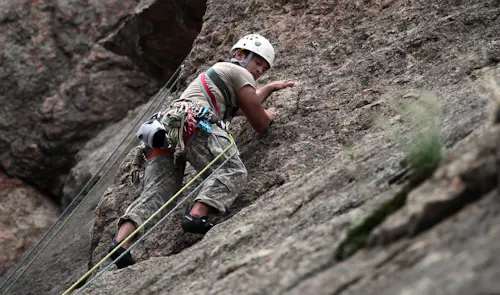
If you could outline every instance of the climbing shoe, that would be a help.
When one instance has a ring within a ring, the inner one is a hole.
[[[188,213],[187,212],[183,219],[182,223],[182,227],[185,232],[204,234],[210,230],[214,225],[214,224],[209,221],[207,216],[205,216],[197,218],[192,216]]]
[[[117,265],[118,269],[124,268],[129,266],[135,264],[135,262],[129,250],[121,259],[119,259],[116,263],[116,267]],[[113,253],[110,257],[113,261],[126,251],[126,249],[122,247],[120,247],[117,251]],[[112,245],[110,247],[108,251],[108,253],[109,253],[119,245],[120,243],[113,239]]]

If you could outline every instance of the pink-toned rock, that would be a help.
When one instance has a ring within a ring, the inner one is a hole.
[[[10,178],[0,171],[0,243],[2,246],[2,251],[0,251],[0,277],[4,275],[12,267],[20,261],[26,251],[31,249],[46,231],[55,221],[60,211],[55,204],[49,201],[48,197],[31,186],[16,178]]]

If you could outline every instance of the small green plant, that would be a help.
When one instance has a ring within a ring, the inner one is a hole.
[[[428,177],[436,167],[443,155],[443,146],[441,141],[440,116],[441,110],[439,104],[435,95],[429,93],[415,94],[408,94],[396,99],[389,99],[389,104],[401,119],[402,123],[406,130],[402,131],[396,126],[392,126],[385,120],[381,119],[377,119],[378,125],[384,129],[389,131],[394,140],[398,141],[403,149],[406,156],[406,162],[412,173],[412,178],[418,179]]]
[[[441,141],[440,116],[440,107],[435,96],[430,94],[424,94],[420,96],[421,99],[412,103],[404,104],[401,110],[401,114],[404,120],[408,122],[410,130],[407,136],[403,137],[402,145],[405,149],[407,162],[412,174],[412,180],[418,182],[430,176],[437,166],[443,155],[443,149]]]

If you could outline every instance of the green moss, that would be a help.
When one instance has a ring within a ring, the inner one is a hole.
[[[360,249],[365,247],[370,233],[375,227],[381,223],[390,215],[404,205],[407,195],[411,189],[408,184],[392,199],[383,203],[357,226],[351,229],[348,234],[346,239],[339,246],[335,254],[335,258],[338,260],[346,259],[355,253]]]

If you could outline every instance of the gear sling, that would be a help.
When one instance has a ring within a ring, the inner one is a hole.
[[[191,126],[185,126],[187,114],[181,114],[174,117],[170,117],[165,121],[161,118],[155,115],[152,119],[142,125],[137,134],[137,137],[146,143],[147,147],[144,150],[144,157],[147,159],[160,155],[171,154],[173,148],[174,162],[182,154],[189,139],[195,133]],[[231,107],[230,93],[226,85],[212,66],[208,71],[199,75],[198,82],[200,87],[212,110],[216,112],[217,117],[210,120],[210,123],[215,123],[222,128],[228,131],[228,122],[231,120],[238,108]],[[222,94],[226,105],[226,111],[223,118],[222,117],[214,95],[211,91],[206,81],[205,75],[211,79]],[[147,124],[156,126],[149,121],[162,119],[161,123],[167,126],[168,131],[163,128],[158,128],[152,131],[148,130],[148,134],[142,129]],[[148,143],[148,138],[154,137],[158,137],[158,133],[167,140],[167,149],[163,148],[163,142],[159,145],[151,145],[151,139]],[[185,129],[192,131],[184,134]]]

